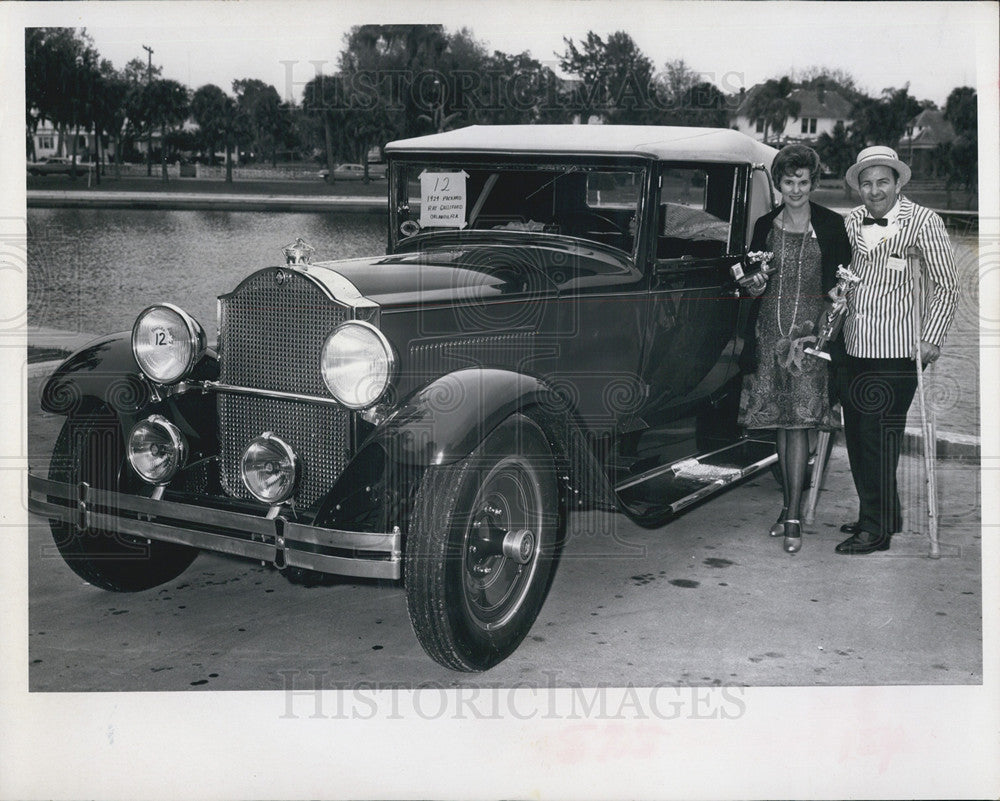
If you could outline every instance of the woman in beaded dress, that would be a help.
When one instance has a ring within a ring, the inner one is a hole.
[[[828,303],[827,294],[836,284],[836,267],[849,265],[852,252],[841,215],[811,202],[809,198],[818,181],[821,161],[813,149],[803,145],[788,145],[776,155],[770,172],[784,202],[777,209],[757,220],[749,250],[773,253],[768,268],[749,277],[743,288],[754,299],[740,362],[745,375],[740,405],[740,424],[750,429],[774,429],[782,479],[783,507],[770,535],[784,537],[784,551],[795,554],[801,547],[800,513],[809,453],[808,430],[839,427],[839,415],[833,414],[829,362],[803,352],[816,341],[816,322]],[[839,338],[828,347],[835,359],[843,350]]]

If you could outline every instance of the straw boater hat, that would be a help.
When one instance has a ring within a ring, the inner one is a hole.
[[[859,190],[858,177],[862,170],[875,166],[886,166],[896,170],[899,175],[898,185],[901,189],[910,179],[911,171],[908,165],[900,161],[895,151],[887,146],[873,146],[865,149],[859,153],[855,164],[848,168],[844,179],[855,191]]]

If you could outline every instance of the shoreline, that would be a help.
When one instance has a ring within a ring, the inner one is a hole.
[[[50,190],[28,189],[26,193],[26,208],[50,208],[209,211],[316,213],[331,212],[369,214],[386,214],[388,198],[379,196],[347,195],[243,194],[228,194],[211,191],[197,192],[164,191],[98,190],[90,189]],[[979,212],[974,210],[944,209],[929,207],[943,218],[946,225],[961,234],[970,234],[978,229]],[[844,205],[841,197],[835,205],[828,199],[822,205],[844,217],[856,206]]]
[[[312,212],[385,213],[387,206],[387,198],[359,196],[261,195],[204,193],[196,192],[152,192],[76,190],[28,190],[26,194],[27,208],[81,208],[159,210],[202,210],[290,212]]]

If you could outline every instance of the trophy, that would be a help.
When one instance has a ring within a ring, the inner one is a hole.
[[[815,344],[811,347],[804,348],[804,352],[812,356],[829,361],[832,357],[824,349],[828,342],[833,339],[840,333],[847,310],[847,293],[855,285],[860,282],[860,278],[847,266],[839,265],[836,272],[837,284],[828,294],[833,303],[831,307],[823,311],[818,322],[818,334]]]
[[[739,263],[732,265],[730,269],[734,279],[743,287],[749,287],[755,277],[762,272],[766,278],[773,271],[770,266],[770,263],[773,259],[773,253],[764,251],[756,251],[746,253],[746,261],[748,266],[757,264],[761,265],[761,269],[748,274],[744,272],[742,265]]]

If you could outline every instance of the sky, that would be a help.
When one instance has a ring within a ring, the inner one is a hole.
[[[101,55],[120,68],[131,58],[147,59],[142,44],[153,48],[153,62],[163,67],[163,75],[195,88],[211,82],[229,91],[234,78],[257,78],[275,86],[283,98],[301,99],[302,86],[319,71],[334,73],[345,32],[353,25],[369,22],[440,22],[450,31],[465,27],[489,48],[511,53],[527,52],[556,69],[557,53],[564,52],[564,35],[580,42],[590,29],[603,36],[621,29],[629,33],[659,71],[670,60],[680,59],[727,92],[803,68],[821,66],[849,71],[861,89],[874,97],[887,87],[910,85],[911,95],[942,105],[952,88],[977,82],[976,3],[752,3],[640,0],[607,3],[602,0],[553,0],[528,4],[527,0],[384,2],[322,2],[315,0],[282,3],[253,0],[160,2],[143,3],[60,3],[35,5],[34,23],[86,27]]]

